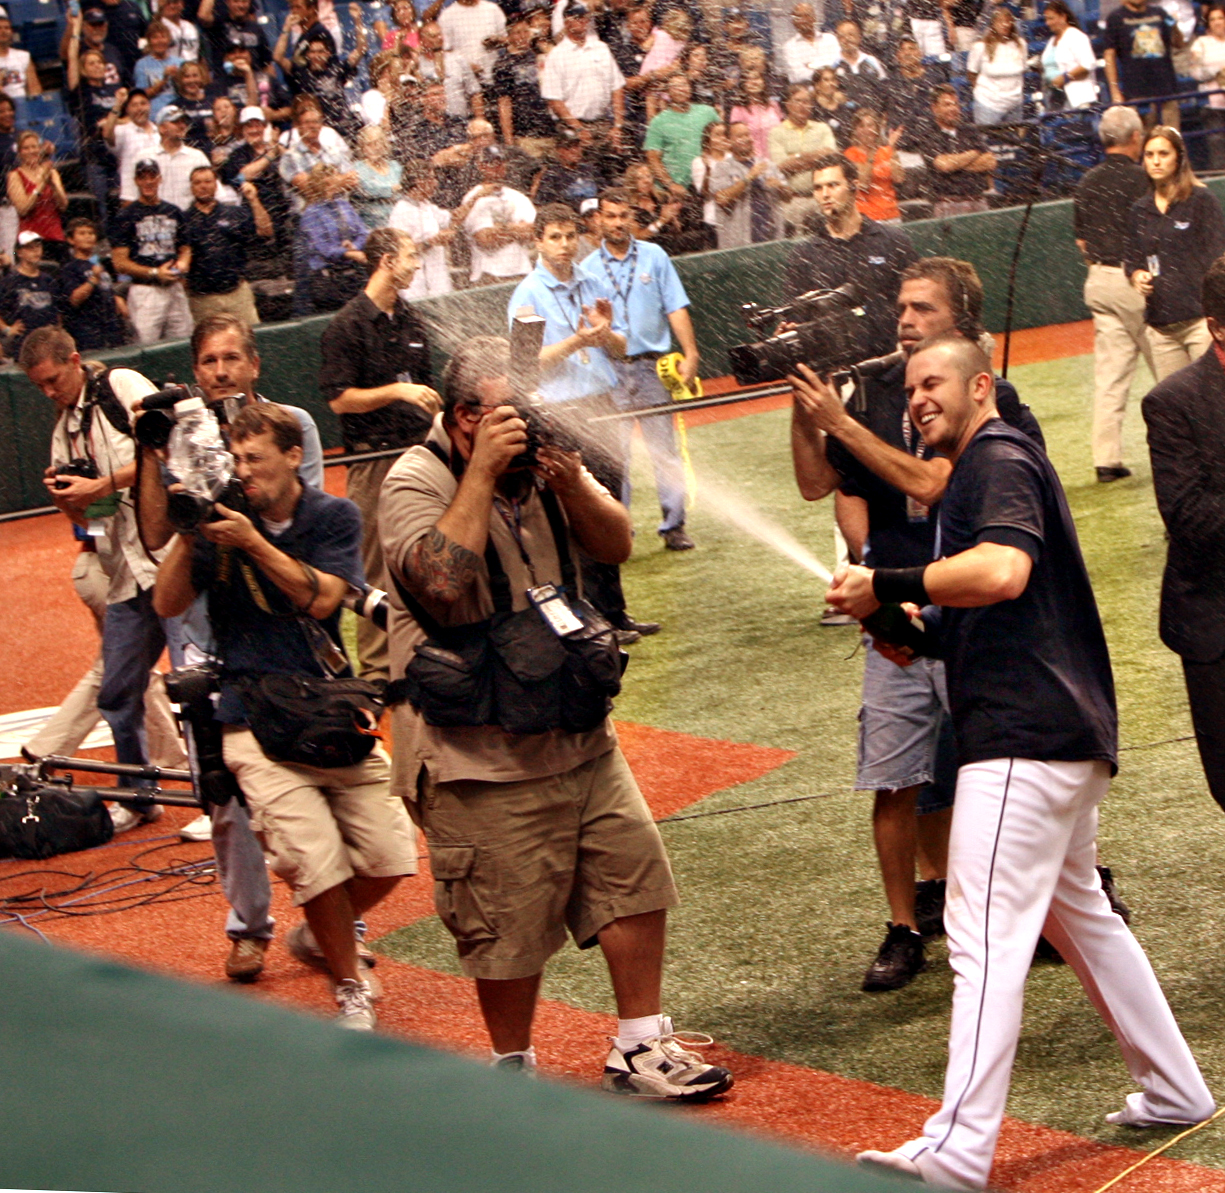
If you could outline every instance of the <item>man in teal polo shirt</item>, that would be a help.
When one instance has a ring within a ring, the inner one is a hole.
[[[626,337],[625,356],[612,362],[618,383],[612,399],[623,411],[665,405],[670,398],[657,373],[658,358],[671,352],[674,335],[684,357],[678,371],[688,385],[697,375],[699,356],[686,291],[668,254],[656,244],[632,237],[632,197],[624,190],[613,188],[600,193],[599,222],[603,238],[600,247],[579,265],[577,273],[588,281],[596,294],[612,303],[612,328]],[[632,423],[637,421],[651,457],[663,518],[658,530],[668,550],[690,550],[695,545],[685,530],[685,475],[675,440],[674,417],[671,413],[617,423],[624,480],[621,497],[628,507],[631,498],[628,469]]]
[[[689,78],[684,74],[675,74],[668,81],[669,107],[654,117],[649,124],[644,144],[645,154],[655,176],[672,190],[682,194],[687,190],[693,159],[701,155],[701,136],[707,124],[720,121],[717,112],[707,104],[691,104],[692,89]]]

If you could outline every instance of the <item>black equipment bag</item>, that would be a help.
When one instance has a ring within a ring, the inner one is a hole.
[[[509,581],[492,540],[487,543],[485,555],[495,612],[488,620],[451,628],[440,626],[392,574],[401,599],[428,637],[418,645],[403,677],[389,685],[384,698],[388,705],[407,699],[428,724],[440,727],[496,725],[511,733],[536,734],[559,728],[567,732],[587,732],[599,726],[612,709],[612,698],[619,693],[627,656],[619,647],[612,627],[586,600],[575,598],[577,574],[569,549],[567,528],[555,495],[546,488],[540,494],[550,525],[562,573],[562,589],[571,610],[584,628],[561,638],[550,629],[534,607],[514,613]],[[426,444],[446,465],[452,466],[441,452]]]
[[[114,836],[114,827],[102,796],[96,791],[78,791],[60,785],[43,785],[19,781],[17,792],[0,797],[0,857],[37,860],[107,844]]]
[[[314,677],[274,674],[232,680],[242,700],[248,724],[264,753],[273,760],[325,768],[340,768],[356,765],[370,754],[379,737],[378,725],[383,706],[378,687],[366,681],[348,677]]]

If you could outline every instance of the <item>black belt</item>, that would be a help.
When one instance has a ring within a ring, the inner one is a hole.
[[[1122,261],[1114,261],[1092,260],[1088,264],[1116,268],[1122,268],[1123,264]]]
[[[664,354],[656,352],[647,352],[634,355],[628,355],[622,358],[624,362],[630,363],[634,363],[642,361],[658,361]]]

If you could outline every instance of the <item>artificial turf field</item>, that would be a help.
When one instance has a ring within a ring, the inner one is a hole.
[[[627,749],[659,816],[675,867],[685,903],[673,916],[665,1001],[680,1026],[708,1031],[742,1056],[737,1099],[722,1120],[762,1126],[831,1146],[891,1146],[919,1128],[923,1108],[887,1093],[860,1108],[856,1132],[827,1131],[844,1111],[794,1084],[800,1066],[931,1098],[940,1096],[951,979],[942,942],[930,948],[930,971],[900,993],[864,996],[858,984],[883,935],[884,909],[869,832],[870,795],[851,793],[861,661],[854,629],[820,629],[821,585],[797,566],[724,522],[701,495],[689,521],[699,549],[680,555],[663,552],[654,533],[657,515],[645,460],[635,464],[637,548],[623,575],[634,613],[665,622],[665,631],[636,645],[616,717],[639,727],[626,732]],[[1127,460],[1136,476],[1108,486],[1096,485],[1087,452],[1091,357],[1015,366],[1011,376],[1040,419],[1071,500],[1112,648],[1120,701],[1124,765],[1103,814],[1102,849],[1212,1089],[1225,1096],[1216,892],[1224,861],[1221,814],[1209,798],[1191,742],[1168,740],[1190,734],[1179,666],[1156,638],[1156,608],[1164,548],[1150,483],[1137,402],[1129,415]],[[1008,1114],[1107,1144],[1148,1148],[1167,1136],[1106,1127],[1101,1119],[1132,1087],[1111,1039],[1067,969],[1042,965],[1032,975]],[[68,545],[56,518],[0,528],[0,551],[21,546],[8,572],[19,598],[0,655],[9,686],[0,699],[0,713],[56,702],[84,668],[93,634],[67,588]],[[428,909],[428,886],[410,882],[373,925],[390,965],[382,1014],[387,1029],[453,1045],[479,1048],[482,1036],[469,983],[458,981],[452,944]],[[785,409],[693,426],[688,441],[698,473],[746,499],[829,563],[833,506],[803,504],[791,479]],[[205,980],[218,978],[220,895],[101,919],[43,920],[48,935]],[[542,1056],[551,1070],[591,1076],[607,1021],[612,1006],[600,957],[567,948],[553,961],[546,980]],[[274,949],[266,977],[253,992],[323,1011],[329,1002],[320,981]],[[1129,1162],[1116,1151],[1098,1179],[1062,1179],[1046,1137],[1026,1178],[998,1179],[1005,1187],[1091,1190]],[[1225,1169],[1224,1123],[1178,1145],[1177,1158]],[[1157,1164],[1124,1188],[1225,1188],[1225,1177],[1184,1175],[1176,1187]],[[98,851],[56,861],[82,870],[99,865]],[[131,833],[132,848],[165,833],[166,823]],[[175,847],[175,856],[207,856],[208,846]],[[742,1058],[780,1062],[770,1073]],[[277,892],[283,927],[294,918]],[[333,468],[328,487],[344,484]]]
[[[635,459],[636,554],[623,573],[630,607],[638,617],[662,620],[665,631],[634,646],[617,717],[692,735],[794,750],[797,757],[753,781],[722,791],[684,814],[808,797],[817,799],[664,824],[685,903],[672,917],[665,1002],[678,1022],[700,1027],[737,1050],[940,1097],[952,979],[943,941],[929,948],[929,971],[901,992],[865,996],[858,983],[883,936],[886,915],[870,835],[870,795],[852,792],[861,661],[854,628],[817,628],[823,586],[793,563],[726,524],[700,495],[688,523],[699,549],[680,555],[663,551],[654,532],[658,515],[644,453]],[[1095,483],[1088,447],[1091,356],[1015,367],[1011,378],[1038,416],[1071,504],[1109,638],[1119,696],[1123,764],[1103,810],[1100,849],[1134,914],[1134,922],[1212,1089],[1225,1094],[1225,962],[1222,958],[1220,892],[1225,871],[1225,819],[1207,792],[1192,741],[1165,742],[1191,733],[1180,667],[1156,636],[1156,610],[1165,549],[1150,478],[1138,400],[1129,409],[1125,443],[1133,478],[1107,485]],[[1112,1039],[1066,967],[1042,965],[1031,974],[1008,1114],[1107,1142],[1144,1146],[1134,1132],[1101,1121],[1132,1087]],[[790,468],[786,409],[691,428],[688,441],[696,472],[739,494],[829,562],[833,503],[806,504],[797,496]],[[568,948],[553,961],[545,981],[545,996],[594,1010],[613,1010],[600,957]],[[452,943],[432,918],[390,935],[378,947],[404,960],[457,974]],[[1224,1123],[1180,1144],[1176,1155],[1225,1168]]]

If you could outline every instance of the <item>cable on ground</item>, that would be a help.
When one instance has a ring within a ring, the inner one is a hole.
[[[1160,1155],[1182,1140],[1209,1126],[1225,1115],[1225,1107],[1221,1107],[1210,1117],[1180,1133],[1146,1154],[1137,1162],[1126,1169],[1098,1188],[1094,1193],[1103,1193],[1119,1184],[1127,1177],[1156,1157]]]

